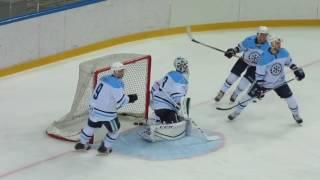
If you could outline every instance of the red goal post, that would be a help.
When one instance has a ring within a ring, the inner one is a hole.
[[[148,118],[150,95],[150,89],[151,61],[152,60],[150,55],[133,54],[123,53],[121,54],[114,54],[81,63],[79,66],[79,77],[76,91],[71,109],[68,113],[59,120],[54,122],[47,128],[46,133],[50,136],[59,139],[70,141],[78,141],[80,132],[84,126],[88,119],[88,110],[90,97],[98,79],[102,76],[107,74],[111,74],[110,65],[114,62],[122,62],[125,66],[125,74],[123,78],[125,86],[125,94],[131,94],[136,93],[138,96],[138,100],[134,103],[130,104],[118,110],[119,119],[125,118],[135,121],[142,121]]]

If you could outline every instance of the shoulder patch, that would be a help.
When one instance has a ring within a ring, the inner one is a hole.
[[[271,62],[272,60],[273,62],[274,56],[268,51],[270,50],[267,50],[263,52],[262,56],[263,57],[259,60],[258,65],[265,65]]]
[[[188,84],[188,80],[184,77],[182,73],[176,71],[172,71],[168,73],[168,77],[169,76],[177,83],[184,84]]]
[[[279,57],[288,57],[289,56],[289,52],[284,48],[281,48],[279,51]]]

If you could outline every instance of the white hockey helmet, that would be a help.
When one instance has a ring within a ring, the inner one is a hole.
[[[125,66],[120,62],[114,62],[111,66],[111,71],[113,72],[125,69]]]
[[[257,32],[257,34],[269,34],[269,30],[268,27],[264,26],[259,26]]]
[[[174,62],[174,66],[177,71],[184,73],[184,72],[188,72],[188,60],[182,57],[179,57],[175,58]]]
[[[268,38],[269,43],[271,44],[273,42],[283,42],[283,40],[278,36],[274,35],[270,35]]]

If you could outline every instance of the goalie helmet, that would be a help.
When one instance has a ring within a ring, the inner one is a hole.
[[[181,57],[177,57],[174,61],[174,66],[177,71],[184,73],[184,72],[188,72],[188,60],[184,59],[186,58]]]
[[[111,71],[113,72],[125,69],[124,65],[122,63],[118,62],[114,62],[111,66]]]

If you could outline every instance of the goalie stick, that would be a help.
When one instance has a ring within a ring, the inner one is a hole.
[[[225,51],[221,49],[215,47],[204,43],[197,40],[193,38],[192,32],[191,30],[191,26],[187,26],[186,28],[187,34],[190,40],[193,42],[201,45],[215,50],[220,52],[225,53]],[[240,58],[239,56],[235,55],[234,57]]]
[[[230,107],[225,108],[221,107],[216,107],[217,110],[221,110],[225,111],[226,110],[230,110],[236,107],[237,107],[237,106],[252,100],[256,98],[257,97],[252,97],[248,99],[243,101],[244,102],[240,102],[235,105],[234,105]],[[289,80],[284,82],[285,83],[283,83],[279,85],[274,88],[268,90],[263,94],[265,94],[270,91],[275,89],[285,84],[289,83],[294,80],[296,79],[294,78],[293,78]]]

